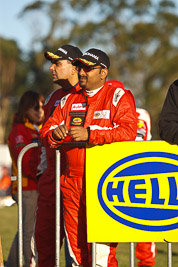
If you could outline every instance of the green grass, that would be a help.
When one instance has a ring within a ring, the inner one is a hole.
[[[15,234],[17,230],[17,207],[18,206],[14,205],[10,207],[0,208],[0,233],[2,241],[2,246],[4,261],[6,261],[8,256],[9,250]],[[119,267],[129,267],[130,265],[130,256],[129,258],[130,244],[128,243],[120,243],[117,250],[117,258],[119,263]],[[157,249],[156,263],[155,267],[166,267],[167,265],[167,244],[165,243],[156,243]],[[173,263],[173,267],[177,267],[178,265],[178,243],[173,243],[172,247]],[[64,248],[62,248],[61,253],[61,266],[59,267],[65,267],[64,258]],[[137,261],[138,261],[135,257],[135,266],[137,266]]]
[[[10,207],[0,208],[0,232],[2,244],[3,256],[5,262],[7,259],[10,247],[14,237],[17,230],[17,207],[18,206],[14,205]]]

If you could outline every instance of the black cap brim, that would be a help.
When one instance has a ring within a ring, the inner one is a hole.
[[[87,66],[93,66],[98,65],[96,63],[89,61],[83,58],[75,58],[72,62],[73,65],[77,66],[80,62]]]

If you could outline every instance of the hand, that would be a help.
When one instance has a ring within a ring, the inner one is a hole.
[[[52,137],[56,140],[61,140],[65,139],[66,135],[67,137],[68,131],[67,126],[65,125],[59,125],[57,128],[56,127],[52,133]]]
[[[74,141],[88,141],[88,132],[86,128],[82,127],[71,127],[69,130],[69,134]]]

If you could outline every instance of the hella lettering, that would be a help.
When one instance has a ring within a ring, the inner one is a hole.
[[[98,198],[101,206],[108,215],[117,221],[133,228],[149,231],[165,231],[178,228],[178,155],[170,153],[160,152],[146,152],[129,156],[118,161],[108,168],[102,176],[98,185]]]
[[[135,187],[138,185],[145,185],[145,181],[144,179],[140,179],[138,180],[130,180],[128,190],[128,196],[130,200],[131,203],[136,203],[145,204],[146,200],[146,196],[147,191],[146,188],[142,189],[139,189]],[[113,195],[117,196],[119,202],[121,202],[125,203],[123,192],[124,181],[118,181],[117,187],[113,189],[113,182],[109,182],[107,188],[107,196],[109,201],[113,201]],[[151,178],[152,192],[151,204],[155,204],[164,205],[165,202],[165,198],[160,198],[159,195],[159,187],[158,178]],[[177,205],[178,207],[177,190],[177,186],[176,182],[175,177],[165,177],[168,179],[169,185],[169,192],[170,192],[169,196],[169,200],[168,204],[171,205]],[[139,198],[138,196],[142,194],[145,194],[145,198]]]

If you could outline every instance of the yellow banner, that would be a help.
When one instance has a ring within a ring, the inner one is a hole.
[[[86,179],[87,211],[87,222],[88,242],[162,242],[166,241],[171,242],[178,242],[178,149],[177,145],[171,145],[163,141],[138,141],[134,142],[121,142],[109,144],[101,146],[88,147],[86,150]]]

